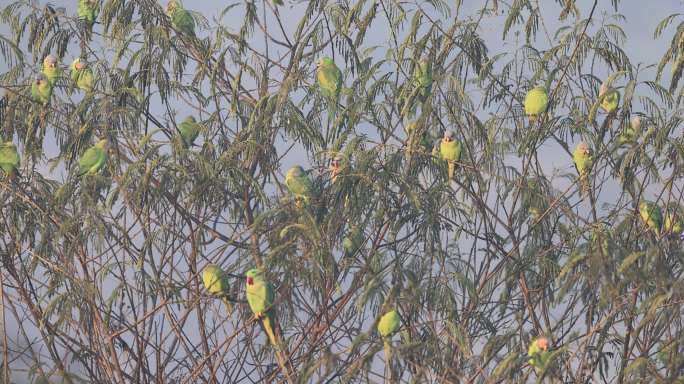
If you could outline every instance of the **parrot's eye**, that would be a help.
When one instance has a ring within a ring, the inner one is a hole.
[[[247,277],[247,283],[248,285],[252,285],[253,283],[253,278],[251,277]]]

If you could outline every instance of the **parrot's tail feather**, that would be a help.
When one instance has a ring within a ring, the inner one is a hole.
[[[448,164],[448,176],[449,180],[452,180],[455,172],[456,164],[454,161],[449,161]]]
[[[267,334],[269,341],[277,352],[280,348],[279,343],[276,337],[271,320],[270,316],[267,316],[263,318],[262,322],[264,329]]]
[[[581,195],[584,196],[588,196],[590,187],[589,186],[589,179],[587,173],[580,175],[580,181]]]
[[[385,357],[386,366],[391,364],[391,344],[389,340],[388,339],[384,339],[383,342],[383,346]]]
[[[225,297],[223,297],[222,300],[224,304],[226,307],[226,311],[229,316],[232,312],[232,305],[230,301]]]
[[[262,319],[262,324],[272,346],[273,346],[276,358],[277,361],[282,371],[291,383],[290,372],[288,368],[287,360],[284,355],[282,350],[281,345],[275,333],[270,315],[268,315]]]
[[[530,124],[531,125],[532,125],[536,122],[537,118],[537,115],[536,115],[530,114],[532,115],[528,115],[529,120]]]

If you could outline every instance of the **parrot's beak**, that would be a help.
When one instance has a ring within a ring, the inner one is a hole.
[[[248,285],[252,285],[253,283],[253,278],[251,277],[247,277],[247,283]]]
[[[444,139],[445,143],[446,141],[447,143],[452,141],[453,140],[449,137],[445,137]]]

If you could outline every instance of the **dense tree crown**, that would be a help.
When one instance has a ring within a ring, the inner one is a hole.
[[[431,1],[359,0],[234,0],[230,1],[0,0],[0,227],[0,382],[54,383],[303,383],[684,382],[682,210],[684,149],[681,114],[684,97],[684,16],[673,12],[654,26],[621,16],[628,2],[588,0]],[[626,53],[628,22],[663,48],[648,63],[637,62]]]

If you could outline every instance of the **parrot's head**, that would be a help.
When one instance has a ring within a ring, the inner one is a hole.
[[[577,147],[577,151],[585,156],[591,156],[591,150],[588,145],[584,142],[580,142]]]
[[[535,87],[535,91],[536,91],[546,94],[547,92],[547,90],[545,86],[544,85],[540,85],[540,86]]]
[[[317,68],[325,67],[329,66],[334,65],[334,62],[332,58],[325,56],[326,57],[321,57],[317,62],[316,67],[317,65]]]
[[[454,141],[455,134],[453,131],[449,130],[448,130],[446,131],[445,132],[443,138],[444,141],[448,143]]]
[[[301,166],[297,165],[298,166],[294,166],[288,170],[287,177],[293,178],[291,177],[294,177],[295,178],[303,176],[305,174],[304,170]]]
[[[56,68],[57,66],[57,58],[53,55],[49,55],[47,56],[46,56],[43,62],[44,69],[45,68]]]
[[[34,81],[35,85],[40,86],[44,85],[47,83],[47,79],[43,74],[39,74],[35,79]]]
[[[600,87],[599,92],[599,97],[603,96],[604,94],[610,90],[610,87],[608,83],[607,82],[603,82]]]
[[[78,71],[82,70],[82,69],[86,68],[86,64],[79,59],[81,58],[76,58],[72,64],[73,68]]]
[[[102,149],[103,149],[106,151],[108,151],[110,147],[110,144],[108,140],[106,139],[102,139],[96,143],[95,146],[96,147]]]
[[[549,342],[548,338],[544,337],[539,337],[541,338],[538,338],[533,342],[539,350],[546,351],[548,351],[549,346]]]
[[[245,275],[246,277],[247,285],[252,285],[257,281],[263,279],[262,271],[257,268],[256,268],[248,270]]]
[[[630,125],[635,131],[639,131],[641,127],[641,120],[640,116],[636,115],[630,120]]]
[[[185,122],[194,123],[196,123],[196,120],[194,116],[188,116],[185,120]]]
[[[179,6],[178,2],[174,0],[170,0],[167,4],[167,14],[172,14]]]

